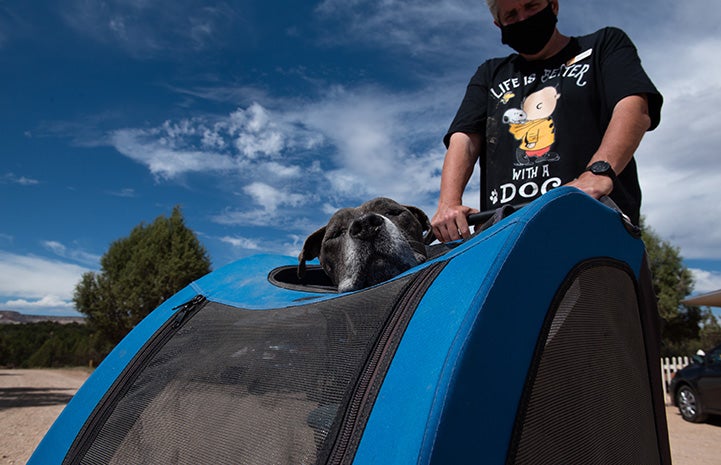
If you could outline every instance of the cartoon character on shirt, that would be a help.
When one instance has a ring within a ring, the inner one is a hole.
[[[560,159],[559,155],[551,151],[551,147],[555,141],[555,131],[554,122],[551,116],[561,95],[554,86],[549,86],[529,95],[523,100],[521,109],[513,108],[506,111],[503,116],[503,122],[509,125],[509,131],[520,144],[516,151],[515,166],[529,166],[548,161],[556,161]]]

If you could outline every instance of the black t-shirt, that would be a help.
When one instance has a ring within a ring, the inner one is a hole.
[[[517,54],[489,60],[479,67],[469,84],[464,98],[444,140],[447,147],[451,134],[458,132],[480,134],[485,140],[485,149],[481,155],[481,209],[488,210],[504,205],[525,203],[560,185],[567,183],[580,175],[599,146],[617,102],[630,95],[644,94],[648,95],[652,129],[659,124],[662,97],[642,68],[635,46],[624,32],[615,28],[605,28],[587,36],[571,38],[569,44],[555,56],[545,61],[529,62]],[[619,176],[611,197],[630,218],[638,223],[641,196],[635,161],[631,161]]]

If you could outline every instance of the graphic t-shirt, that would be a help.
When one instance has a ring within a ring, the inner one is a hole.
[[[587,36],[571,38],[569,44],[555,56],[545,61],[531,62],[516,54],[489,60],[480,66],[471,80],[457,114],[443,142],[448,146],[451,134],[458,132],[481,134],[485,140],[485,149],[481,155],[481,209],[490,210],[508,204],[518,205],[534,199],[551,189],[573,180],[583,172],[600,144],[617,102],[630,95],[644,94],[648,95],[652,129],[659,124],[662,98],[642,68],[635,46],[623,31],[615,28],[605,28]],[[611,197],[634,222],[638,223],[641,196],[635,161],[631,161],[619,176]]]

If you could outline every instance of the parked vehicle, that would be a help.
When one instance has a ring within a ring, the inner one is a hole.
[[[701,353],[693,356],[691,364],[676,372],[671,382],[671,391],[674,403],[678,408],[683,418],[690,422],[702,422],[706,420],[709,414],[721,415],[721,344],[707,353]]]

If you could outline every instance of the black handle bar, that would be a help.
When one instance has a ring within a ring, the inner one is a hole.
[[[605,205],[617,211],[620,215],[624,222],[625,227],[635,236],[640,237],[640,228],[632,223],[631,221],[611,199],[607,196],[603,196],[598,200]],[[483,224],[494,216],[499,209],[495,209],[467,215],[467,221],[469,225],[477,226]],[[436,238],[432,230],[429,230],[424,237],[424,243],[429,246]],[[517,210],[526,206],[529,205],[530,202],[512,206]]]
[[[494,216],[499,209],[495,209],[493,210],[483,211],[478,213],[474,213],[467,216],[467,221],[469,225],[477,226],[483,224]],[[429,230],[424,237],[424,242],[427,246],[437,239],[436,238],[432,230]],[[531,202],[529,202],[517,205],[514,205],[515,211],[528,205]]]

